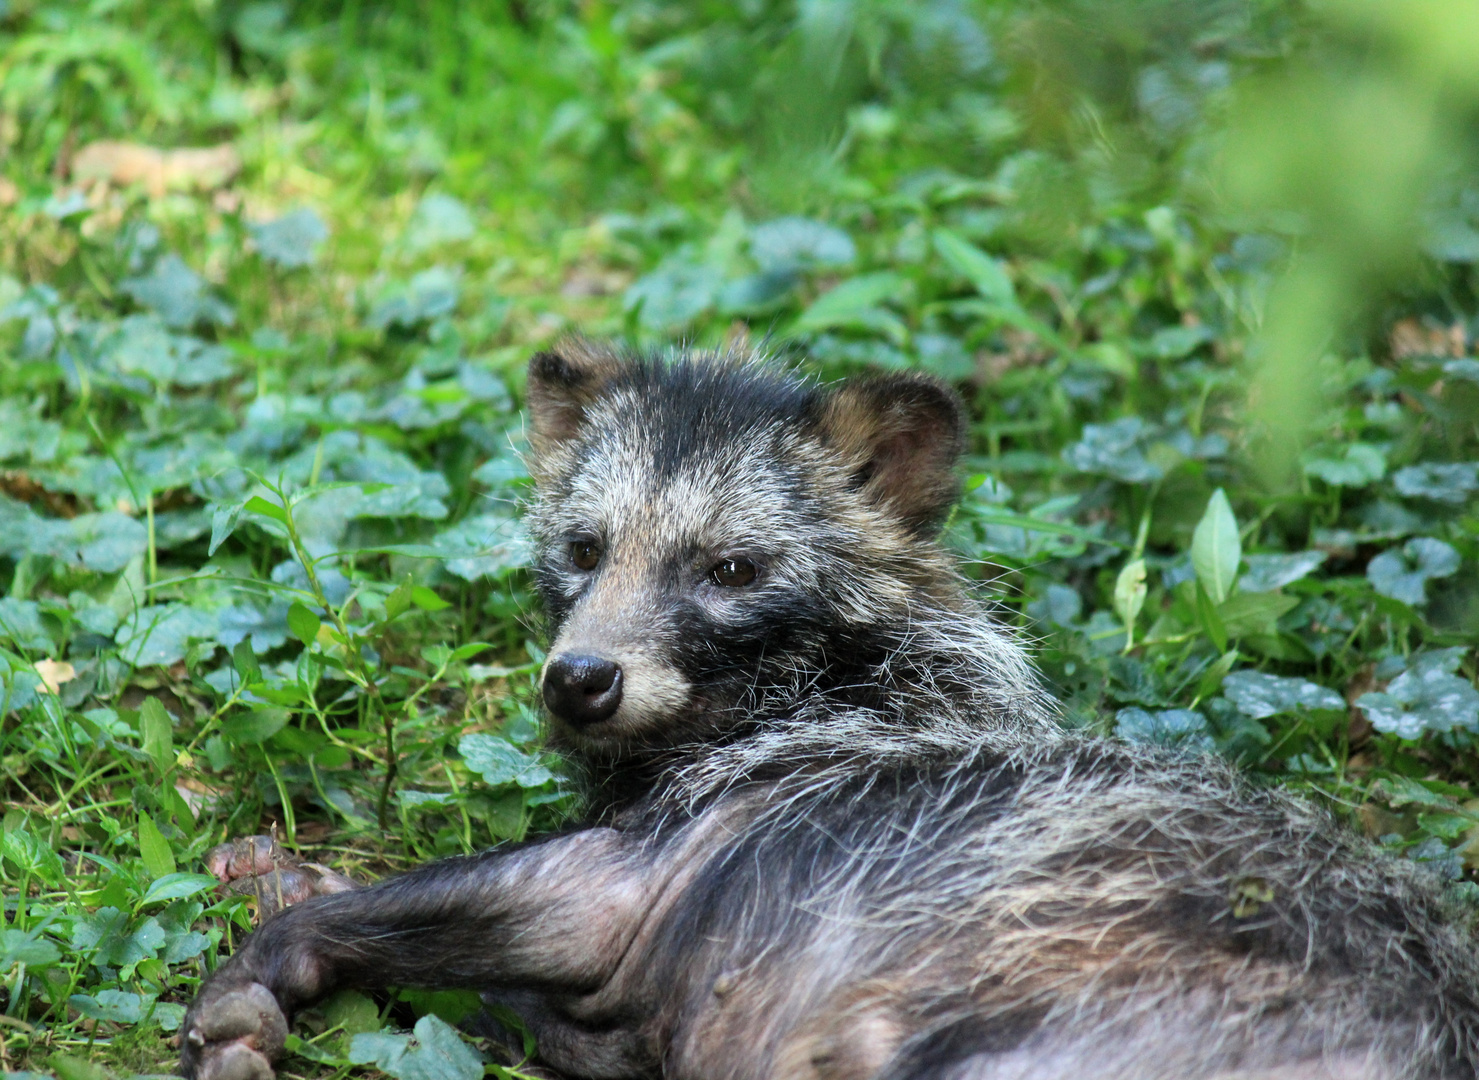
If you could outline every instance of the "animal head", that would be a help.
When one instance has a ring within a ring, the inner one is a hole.
[[[952,391],[920,374],[887,375],[821,388],[745,357],[687,353],[668,359],[628,356],[581,341],[533,357],[526,386],[536,495],[529,517],[536,548],[536,573],[554,638],[542,675],[543,696],[565,746],[600,757],[714,739],[785,688],[829,691],[878,658],[882,629],[906,625],[912,608],[932,593],[957,589],[949,561],[934,540],[957,491],[952,471],[965,440],[962,408]]]

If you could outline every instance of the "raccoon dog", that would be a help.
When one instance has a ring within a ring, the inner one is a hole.
[[[541,1062],[571,1077],[826,1080],[957,1078],[1048,1080],[1467,1078],[1479,1064],[1479,959],[1438,883],[1413,864],[1383,856],[1310,803],[1248,785],[1214,760],[1173,756],[1062,734],[1022,648],[971,599],[934,535],[954,496],[952,469],[964,442],[962,408],[948,389],[921,375],[896,375],[816,388],[744,358],[689,354],[659,361],[574,343],[533,358],[527,382],[537,496],[529,516],[553,642],[541,679],[554,737],[588,777],[591,817],[567,834],[430,865],[370,887],[312,898],[267,921],[203,986],[183,1025],[184,1072],[210,1080],[268,1079],[294,1012],[340,987],[469,987],[521,1014],[537,1038]]]

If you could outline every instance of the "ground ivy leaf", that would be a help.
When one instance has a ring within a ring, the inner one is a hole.
[[[479,1080],[485,1072],[482,1057],[459,1036],[454,1028],[432,1013],[417,1021],[412,1033],[358,1033],[351,1040],[347,1058],[358,1064],[370,1064],[398,1080]]]
[[[451,313],[456,308],[460,295],[460,283],[456,272],[444,266],[434,266],[415,275],[407,284],[391,288],[374,304],[366,321],[371,328],[383,329],[393,326],[412,330],[419,324]]]
[[[1458,552],[1450,545],[1434,538],[1420,537],[1408,541],[1400,550],[1388,550],[1374,557],[1367,566],[1366,576],[1378,593],[1414,606],[1421,606],[1426,602],[1425,585],[1429,580],[1451,576],[1458,570],[1461,560]]]
[[[88,1018],[122,1024],[136,1024],[141,1020],[145,1007],[153,998],[122,990],[101,990],[96,996],[77,994],[69,996],[68,1003]]]
[[[1323,564],[1327,557],[1324,551],[1311,550],[1292,554],[1257,554],[1244,556],[1245,569],[1238,581],[1239,591],[1252,593],[1273,591],[1305,577]]]
[[[1211,749],[1213,745],[1206,718],[1196,710],[1178,709],[1160,710],[1153,712],[1138,708],[1121,709],[1116,715],[1115,734],[1127,742],[1179,746],[1195,750]]]
[[[1347,704],[1339,693],[1304,679],[1293,677],[1281,677],[1255,671],[1244,670],[1230,673],[1223,679],[1222,692],[1242,713],[1255,719],[1262,719],[1273,716],[1308,709],[1344,710]]]
[[[131,968],[142,960],[154,957],[167,938],[165,931],[155,918],[147,917],[132,926],[127,915],[114,907],[108,906],[78,920],[73,926],[72,943],[76,950],[95,949],[91,960],[96,967]]]
[[[538,787],[552,779],[554,774],[535,757],[521,750],[505,739],[482,733],[475,733],[462,736],[458,745],[459,752],[470,769],[480,774],[486,783],[494,786],[511,783],[524,787]]]
[[[1393,475],[1395,489],[1404,496],[1426,498],[1437,501],[1458,504],[1468,501],[1479,489],[1479,462],[1422,464],[1406,467]]]

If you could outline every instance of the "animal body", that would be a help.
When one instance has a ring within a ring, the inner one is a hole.
[[[965,438],[961,406],[948,390],[924,376],[895,375],[820,388],[741,357],[640,358],[577,342],[533,358],[527,387],[537,495],[528,515],[553,641],[542,679],[554,738],[586,776],[592,810],[586,824],[557,836],[436,863],[363,889],[312,898],[267,921],[203,986],[182,1027],[185,1073],[210,1080],[267,1079],[294,1011],[343,986],[471,987],[520,1013],[537,1038],[541,1062],[569,1077],[816,1080],[971,1078],[1011,1080],[1376,1080],[1474,1077],[1479,1059],[1479,959],[1439,883],[1414,864],[1383,856],[1308,802],[1251,786],[1221,764],[1064,734],[1023,650],[972,599],[934,535],[954,496],[952,470]]]

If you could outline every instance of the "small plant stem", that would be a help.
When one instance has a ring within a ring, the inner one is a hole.
[[[316,562],[306,548],[297,530],[289,501],[281,491],[276,491],[284,510],[285,526],[295,555],[305,570],[313,596],[324,612],[334,623],[343,644],[346,673],[375,704],[384,721],[385,774],[378,801],[377,820],[382,831],[388,830],[388,810],[390,794],[398,772],[394,716],[381,697],[379,688],[367,666],[342,610],[337,610],[329,603],[316,571]]]

